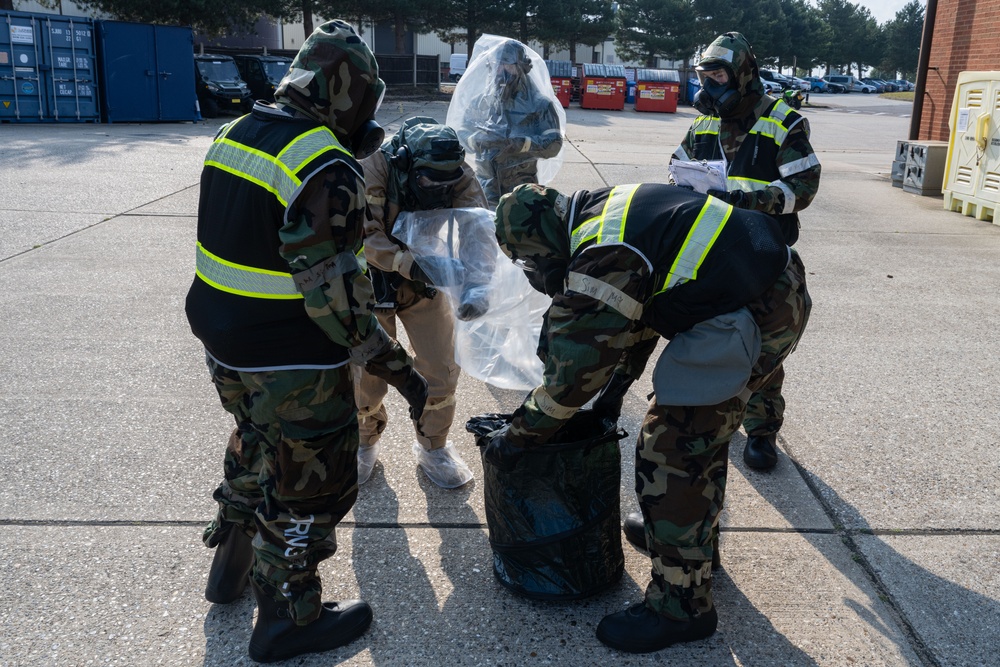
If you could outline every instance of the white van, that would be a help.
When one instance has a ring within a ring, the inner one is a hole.
[[[449,76],[452,81],[457,82],[466,71],[467,63],[467,53],[456,54],[450,54],[449,67]]]

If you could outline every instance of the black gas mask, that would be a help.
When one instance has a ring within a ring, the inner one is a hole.
[[[354,157],[359,160],[368,157],[378,150],[384,141],[385,135],[384,129],[371,117],[353,132],[349,138],[350,142],[350,150]]]
[[[721,84],[700,71],[698,76],[701,80],[701,88],[696,94],[692,103],[702,114],[724,117],[732,113],[742,100],[742,95],[738,89],[738,85],[734,75],[730,72],[727,84]]]
[[[452,193],[455,186],[463,177],[462,169],[457,169],[451,172],[444,172],[430,168],[418,168],[410,171],[407,176],[407,183],[410,193],[419,204],[421,210],[432,210],[451,207]]]

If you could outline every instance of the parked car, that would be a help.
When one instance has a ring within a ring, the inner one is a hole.
[[[198,54],[194,56],[196,92],[202,117],[215,118],[222,110],[238,113],[249,110],[252,104],[251,93],[241,76],[233,58],[229,55],[213,54]]]
[[[761,81],[765,89],[766,93],[780,95],[782,90],[782,86],[776,82],[767,80],[762,78],[761,77]]]
[[[899,88],[900,91],[910,91],[914,90],[915,84],[907,80],[902,79],[892,80]]]
[[[880,94],[886,92],[888,92],[884,83],[878,81],[869,77],[865,77],[858,80],[864,83],[873,87],[874,87],[876,93]]]
[[[792,82],[793,86],[799,90],[809,92],[811,91],[811,83],[805,79],[792,76],[788,77],[788,79]]]
[[[761,79],[765,81],[770,81],[779,85],[781,90],[791,87],[794,87],[791,81],[785,76],[773,70],[761,69],[759,71]]]
[[[886,92],[898,92],[899,88],[895,82],[889,80],[874,78],[873,81],[877,83],[881,83],[884,87]]]
[[[234,55],[233,58],[242,77],[249,87],[253,100],[263,100],[267,102],[273,102],[274,91],[287,72],[292,62],[290,58],[267,55],[251,54],[253,55]]]
[[[835,83],[844,86],[848,92],[860,92],[866,94],[871,94],[876,92],[876,87],[870,84],[865,83],[849,75],[829,75],[824,78],[830,83]]]
[[[832,94],[846,94],[850,91],[844,85],[827,81],[826,79],[822,79],[826,84],[828,91]]]
[[[820,77],[809,77],[804,77],[804,80],[810,84],[809,92],[828,93],[843,93],[847,92],[843,85],[833,84]]]

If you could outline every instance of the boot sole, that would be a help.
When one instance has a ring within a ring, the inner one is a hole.
[[[271,663],[290,659],[302,655],[329,651],[346,645],[363,635],[369,628],[373,619],[372,610],[368,609],[366,614],[359,619],[357,624],[349,630],[331,636],[332,641],[299,651],[281,652],[275,651],[269,648],[259,648],[251,641],[248,652],[251,659],[259,663]]]
[[[712,628],[711,631],[704,631],[698,635],[670,640],[665,642],[660,642],[638,643],[628,646],[619,643],[602,636],[600,630],[596,634],[598,639],[603,643],[611,648],[624,652],[636,654],[653,653],[664,649],[676,644],[686,643],[703,640],[708,638],[715,634],[717,628]]]

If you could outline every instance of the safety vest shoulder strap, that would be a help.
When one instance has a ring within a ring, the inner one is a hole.
[[[718,135],[720,130],[721,123],[721,119],[716,116],[700,115],[692,122],[691,129],[695,136],[705,134],[709,134]]]
[[[229,128],[214,141],[205,159],[205,165],[215,167],[256,184],[274,194],[281,204],[287,207],[294,197],[302,182],[303,171],[319,158],[327,157],[329,161],[342,160],[363,178],[362,173],[350,152],[339,143],[331,130],[323,125],[306,131],[292,139],[278,154],[274,155],[231,139],[232,128]],[[309,174],[316,170],[314,166],[308,169]]]
[[[706,200],[675,258],[662,286],[657,293],[664,292],[680,284],[697,278],[698,271],[732,213],[734,207],[710,195]]]
[[[571,255],[586,242],[596,238],[596,244],[615,243],[621,243],[624,237],[625,223],[630,205],[634,196],[640,185],[636,184],[614,186],[609,194],[600,215],[584,220],[571,230],[570,249]]]
[[[791,128],[801,120],[801,115],[779,98],[768,112],[761,116],[750,130],[750,134],[759,134],[771,138],[780,148]]]

